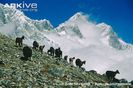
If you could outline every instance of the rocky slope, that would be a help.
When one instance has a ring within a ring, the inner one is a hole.
[[[15,41],[5,36],[0,34],[0,61],[4,61],[4,65],[0,64],[0,87],[5,88],[28,88],[77,88],[81,86],[79,85],[71,86],[73,85],[69,83],[95,83],[93,82],[100,83],[104,83],[108,81],[104,75],[97,74],[96,72],[92,72],[84,71],[83,70],[76,67],[72,66],[68,63],[63,60],[59,61],[56,60],[56,58],[49,56],[46,53],[42,54],[41,53],[41,52],[33,50],[32,60],[30,61],[21,61],[20,58],[22,55],[22,47],[16,47],[14,41],[15,43]],[[85,86],[84,84],[83,88],[108,88],[108,86],[95,86],[93,85],[89,86]],[[67,84],[65,86],[64,82],[65,83]],[[67,85],[68,82],[69,85]],[[124,87],[119,87],[122,88]]]
[[[62,61],[57,62],[55,58],[48,56],[45,52],[43,55],[38,51],[33,50],[32,61],[25,61],[27,62],[22,61],[19,59],[22,55],[22,48],[16,47],[15,48],[14,41],[14,40],[8,38],[0,34],[0,60],[4,62],[6,64],[4,65],[0,65],[0,86],[3,88],[21,87],[26,88],[40,88],[45,87],[45,88],[54,86],[55,87],[59,88],[59,86],[58,85],[56,86],[53,84],[60,84],[74,82],[105,82],[105,77],[101,75],[97,74],[88,73],[76,67],[70,67],[72,66],[68,63],[62,60]]]

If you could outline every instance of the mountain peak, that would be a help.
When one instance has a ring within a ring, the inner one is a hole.
[[[83,12],[78,12],[73,15],[73,16],[78,17],[83,16]]]
[[[72,16],[72,17],[68,20],[73,22],[74,21],[84,21],[88,20],[87,14],[86,16],[83,12],[78,12]]]

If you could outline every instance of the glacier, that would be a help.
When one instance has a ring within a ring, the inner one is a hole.
[[[41,45],[45,44],[46,46],[44,50],[45,53],[49,47],[53,45],[54,48],[61,47],[62,51],[63,51],[63,55],[69,55],[69,57],[73,57],[79,58],[83,60],[86,60],[86,64],[83,67],[87,70],[96,70],[98,73],[103,74],[108,70],[117,70],[117,68],[120,72],[121,73],[115,77],[120,78],[124,78],[128,80],[129,81],[133,80],[133,69],[131,69],[131,68],[133,64],[133,45],[127,43],[120,39],[111,26],[103,22],[104,23],[99,23],[97,24],[89,20],[89,16],[81,12],[78,12],[71,17],[66,21],[55,28],[52,25],[49,21],[45,19],[39,20],[35,20],[31,19],[28,17],[22,12],[14,8],[6,7],[4,5],[0,4],[0,33],[1,33],[14,39],[23,35],[27,38],[24,41],[24,43],[30,45],[28,46],[32,46],[32,42],[35,40],[39,42],[40,46]]]

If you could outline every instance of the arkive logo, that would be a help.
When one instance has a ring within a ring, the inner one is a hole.
[[[37,10],[38,6],[37,3],[30,3],[23,1],[19,3],[15,2],[16,3],[5,3],[5,7],[10,7],[18,9],[24,11],[35,11],[35,13],[38,9]]]

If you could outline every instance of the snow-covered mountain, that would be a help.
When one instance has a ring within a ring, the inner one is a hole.
[[[48,42],[44,42],[46,43],[45,44],[49,43],[47,44],[49,45],[50,40],[46,38],[44,34],[43,33],[43,32],[48,33],[51,29],[51,31],[54,30],[53,26],[51,24],[48,20],[45,19],[41,20],[33,20],[24,15],[24,13],[14,8],[8,7],[3,6],[5,5],[0,4],[0,25],[2,30],[0,30],[0,32],[1,32],[6,35],[10,37],[11,36],[13,38],[17,38],[15,37],[24,35],[26,38],[25,42],[29,43],[31,45],[34,40],[38,40],[40,41],[44,40]],[[27,41],[31,41],[32,42],[27,42]]]
[[[86,65],[84,65],[85,69],[87,70],[91,70],[93,69],[97,71],[102,74],[106,72],[106,70],[119,70],[121,74],[116,77],[121,78],[125,78],[129,80],[133,79],[132,73],[133,75],[133,70],[130,68],[133,64],[133,46],[124,42],[125,41],[121,40],[113,30],[111,26],[106,24],[107,23],[102,23],[96,24],[92,22],[88,19],[89,17],[81,12],[77,13],[65,22],[61,24],[56,28],[54,28],[48,20],[43,20],[37,21],[39,20],[33,20],[24,15],[24,13],[18,10],[8,7],[4,7],[1,3],[0,5],[0,32],[10,37],[15,38],[15,37],[24,35],[26,38],[23,42],[31,46],[33,41],[36,40],[41,44],[45,44],[46,46],[45,51],[51,46],[57,47],[61,47],[63,51],[63,55],[75,56],[76,58],[80,58],[87,61]]]

